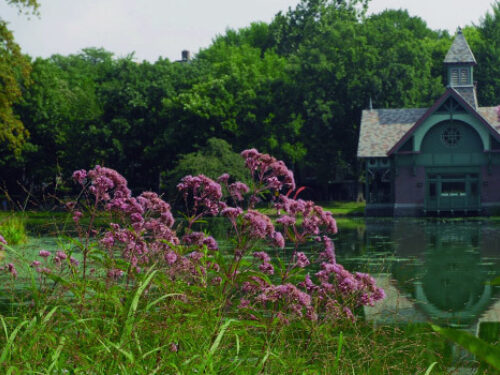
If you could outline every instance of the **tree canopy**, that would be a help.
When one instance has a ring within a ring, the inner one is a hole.
[[[4,21],[0,21],[1,44],[0,49],[0,176],[10,176],[6,182],[14,189],[18,181],[35,191],[57,186],[60,177],[66,177],[75,169],[92,167],[96,163],[118,169],[126,176],[134,189],[158,189],[177,182],[171,177],[189,169],[187,165],[212,167],[223,157],[215,152],[218,147],[224,155],[253,147],[272,154],[292,165],[299,184],[309,186],[317,198],[328,199],[331,182],[348,179],[355,181],[360,178],[356,152],[361,111],[372,102],[376,108],[427,107],[443,92],[443,60],[453,38],[446,32],[430,29],[422,18],[410,16],[406,10],[390,10],[366,16],[367,0],[303,0],[294,8],[280,13],[269,23],[254,23],[245,28],[227,31],[188,62],[173,62],[163,59],[153,62],[136,62],[133,55],[118,58],[104,49],[88,48],[75,55],[30,59],[22,55]],[[496,3],[478,26],[468,26],[464,31],[478,62],[476,70],[479,99],[482,106],[499,104],[500,30],[499,26],[500,4]],[[38,3],[32,0],[9,1],[22,9],[37,10]]]

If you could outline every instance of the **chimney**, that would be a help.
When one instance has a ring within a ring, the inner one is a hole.
[[[182,62],[186,62],[190,61],[190,51],[188,50],[183,50],[182,53],[182,60],[181,60]]]

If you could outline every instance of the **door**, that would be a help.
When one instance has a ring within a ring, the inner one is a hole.
[[[476,210],[480,208],[479,179],[477,174],[470,173],[468,174],[441,174],[430,174],[427,176],[426,191],[426,211],[461,211]]]

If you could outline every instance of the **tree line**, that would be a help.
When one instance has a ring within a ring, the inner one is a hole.
[[[230,167],[237,175],[241,169],[236,154],[244,149],[254,147],[284,160],[293,168],[299,186],[309,186],[316,199],[330,199],[332,181],[360,179],[362,174],[356,156],[361,111],[369,106],[370,100],[376,108],[427,107],[445,91],[443,59],[454,37],[446,31],[431,30],[421,18],[410,16],[406,10],[390,10],[367,16],[366,11],[368,0],[303,0],[293,9],[278,13],[270,23],[254,23],[243,29],[226,31],[188,62],[174,62],[161,58],[154,62],[136,62],[133,55],[119,58],[102,48],[87,48],[74,55],[34,59],[21,54],[4,21],[0,21],[0,159],[0,178],[4,187],[11,192],[30,191],[35,194],[68,188],[64,183],[75,169],[88,168],[98,164],[116,169],[129,179],[131,187],[138,190],[172,191],[182,173],[204,172],[211,175]],[[463,30],[478,62],[475,72],[480,106],[500,104],[500,2],[497,1],[478,25],[468,26]],[[37,6],[36,0],[16,1],[22,6]]]

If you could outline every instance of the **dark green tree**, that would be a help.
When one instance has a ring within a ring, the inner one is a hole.
[[[28,134],[22,123],[13,111],[13,106],[21,99],[23,85],[29,83],[30,64],[28,58],[22,54],[19,46],[15,41],[12,32],[8,29],[6,21],[0,17],[0,155],[4,153],[4,158],[12,159],[9,154],[13,152],[18,157]],[[24,9],[35,12],[40,4],[35,0],[7,0],[8,4],[18,6],[20,10]]]

